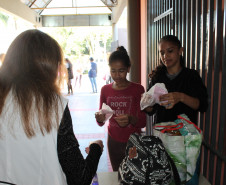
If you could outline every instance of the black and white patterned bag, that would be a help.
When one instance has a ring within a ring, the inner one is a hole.
[[[174,182],[176,184],[180,184],[180,179],[176,168],[174,163],[165,150],[161,140],[157,137],[153,136],[140,136],[136,134],[132,134],[129,139],[127,144],[126,151],[126,156],[120,165],[118,173],[119,173],[119,180],[121,185],[168,185]]]

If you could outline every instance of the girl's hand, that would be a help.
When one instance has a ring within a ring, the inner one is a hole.
[[[135,117],[125,114],[126,115],[119,115],[115,117],[114,118],[119,125],[119,126],[124,127],[125,127],[129,124],[132,124],[134,126],[136,124],[137,120]]]
[[[96,121],[100,123],[103,123],[105,119],[105,114],[101,114],[100,112],[96,112],[95,115]]]
[[[114,118],[119,125],[119,126],[124,127],[126,127],[129,123],[129,116],[127,115],[119,115],[115,117]]]
[[[183,94],[183,93],[176,92],[172,92],[172,93],[165,94],[159,97],[160,102],[164,102],[159,105],[164,106],[165,106],[166,109],[172,109],[175,105],[176,104],[182,100]]]

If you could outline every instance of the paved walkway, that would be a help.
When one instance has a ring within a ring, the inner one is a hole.
[[[95,119],[95,113],[99,108],[99,104],[100,90],[104,83],[103,79],[97,79],[98,89],[98,93],[92,93],[91,84],[87,75],[83,75],[81,88],[75,87],[73,89],[75,94],[68,96],[66,93],[66,83],[63,92],[64,96],[69,100],[69,108],[71,113],[73,125],[74,132],[78,140],[80,145],[80,149],[84,157],[86,157],[85,149],[89,144],[90,141],[99,140],[99,139],[103,140],[104,146],[104,150],[100,160],[98,168],[98,172],[105,172],[112,171],[107,151],[107,124],[102,127],[98,126]],[[72,86],[74,83],[72,80]]]

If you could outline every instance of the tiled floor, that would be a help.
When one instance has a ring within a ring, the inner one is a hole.
[[[87,147],[91,141],[102,139],[103,140],[104,146],[104,150],[100,160],[98,168],[98,172],[103,172],[112,171],[112,170],[107,152],[107,124],[102,127],[98,126],[95,120],[95,112],[98,111],[99,105],[99,99],[100,93],[91,93],[91,85],[89,80],[87,76],[83,76],[81,88],[74,88],[74,95],[66,96],[66,89],[63,93],[65,96],[69,101],[69,107],[71,114],[73,125],[74,132],[78,140],[80,145],[80,149],[84,157],[88,156],[85,152],[85,147]],[[98,87],[98,91],[100,91],[101,86],[104,85],[104,81],[97,79]],[[72,83],[73,85],[73,80]]]

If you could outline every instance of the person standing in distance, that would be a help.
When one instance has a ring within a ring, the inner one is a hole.
[[[68,79],[67,83],[68,87],[68,95],[71,94],[73,94],[73,90],[72,86],[71,81],[74,77],[73,74],[73,68],[72,64],[68,58],[65,59],[66,65],[66,66],[68,74]]]
[[[91,64],[91,68],[88,73],[89,78],[92,86],[93,93],[97,93],[97,86],[96,82],[97,70],[97,64],[95,63],[93,58],[91,56],[89,59]]]

